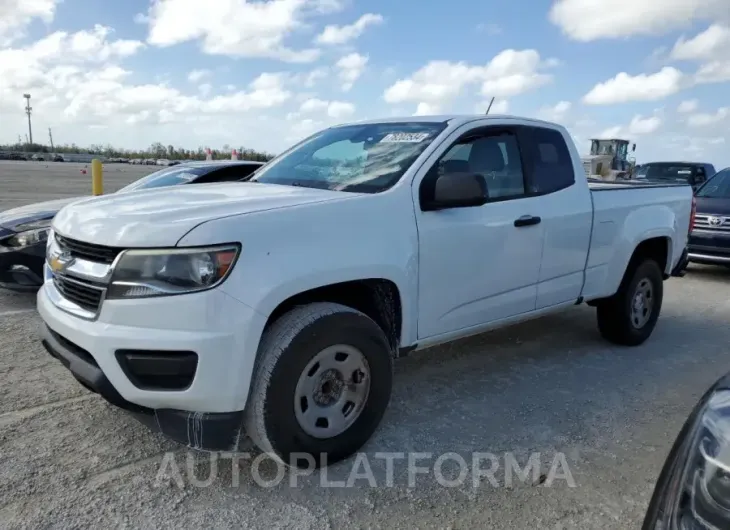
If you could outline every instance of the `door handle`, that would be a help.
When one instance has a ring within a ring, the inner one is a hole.
[[[524,215],[514,221],[514,227],[522,227],[536,225],[541,222],[541,218],[538,216]]]

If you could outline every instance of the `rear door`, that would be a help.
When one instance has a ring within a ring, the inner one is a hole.
[[[541,216],[544,233],[542,244],[541,264],[538,278],[536,310],[575,300],[581,295],[590,240],[593,218],[592,200],[585,178],[580,173],[580,180],[576,180],[576,170],[569,147],[573,143],[561,130],[546,127],[524,127],[524,159],[529,179],[528,184],[530,193],[536,198],[536,215]]]

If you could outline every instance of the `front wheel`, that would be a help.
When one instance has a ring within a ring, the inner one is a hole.
[[[315,303],[294,308],[281,317],[265,331],[259,350],[250,399],[246,409],[246,432],[258,447],[288,465],[310,467],[312,458],[316,467],[345,459],[362,447],[375,431],[382,418],[390,398],[392,383],[392,356],[385,333],[375,322],[363,313],[342,305],[331,303]]]
[[[659,266],[654,260],[646,259],[634,267],[623,280],[616,294],[610,298],[600,303],[597,307],[597,316],[599,330],[603,337],[616,344],[630,346],[637,346],[647,340],[653,331],[660,313],[663,297],[663,281],[662,272]]]

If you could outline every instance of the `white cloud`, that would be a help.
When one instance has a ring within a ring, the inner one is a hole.
[[[284,86],[291,81],[284,73],[263,73],[250,83],[247,89],[207,99],[212,87],[205,84],[199,85],[197,94],[188,95],[166,83],[154,84],[130,84],[127,80],[131,72],[112,61],[121,61],[141,46],[127,44],[134,41],[109,39],[112,29],[97,25],[93,30],[74,33],[56,32],[26,47],[0,50],[0,110],[4,111],[4,122],[12,129],[15,123],[22,124],[22,98],[18,95],[27,91],[33,95],[34,123],[58,126],[74,124],[72,129],[77,136],[84,126],[104,126],[112,132],[116,125],[124,129],[124,124],[138,125],[144,123],[163,124],[167,123],[205,120],[210,115],[270,108],[280,105],[288,100],[293,94]]]
[[[691,39],[687,39],[683,36],[676,42],[671,52],[670,57],[676,60],[710,60],[720,56],[730,59],[730,27],[718,24],[713,24],[704,31],[700,33]]]
[[[694,82],[698,84],[722,83],[730,81],[730,60],[726,61],[713,61],[703,65],[697,71],[694,76]]]
[[[349,116],[355,113],[355,107],[352,103],[337,101],[333,101],[329,103],[327,109],[327,113],[329,117],[337,119]]]
[[[659,35],[686,26],[693,20],[710,20],[730,18],[727,0],[615,0],[609,4],[595,0],[555,0],[549,12],[549,20],[556,25],[571,39],[585,42],[601,39],[624,38],[636,35]]]
[[[264,2],[252,2],[244,0],[228,0],[216,3],[214,7],[198,0],[153,0],[147,16],[149,26],[148,43],[157,46],[165,47],[189,41],[200,41],[202,51],[209,54],[237,57],[254,57],[275,59],[295,63],[305,63],[314,61],[319,57],[320,51],[314,48],[294,49],[284,44],[288,37],[296,31],[306,26],[306,20],[341,8],[339,0],[271,0]]]
[[[730,115],[730,107],[723,107],[718,109],[715,113],[699,113],[690,115],[687,120],[687,124],[692,127],[703,127],[724,122]]]
[[[352,115],[355,111],[355,107],[352,103],[340,101],[327,101],[315,98],[310,98],[303,102],[300,107],[300,113],[305,113],[326,112],[327,116],[334,118],[342,118]],[[294,114],[293,118],[298,117],[298,114]]]
[[[613,78],[594,86],[583,98],[583,102],[590,105],[604,105],[622,103],[634,101],[654,101],[662,99],[681,90],[684,79],[682,72],[672,67],[666,67],[653,74],[641,74],[632,76],[623,71]]]
[[[188,73],[187,78],[191,83],[197,83],[207,78],[211,75],[211,71],[204,69],[196,69],[198,70],[193,70]]]
[[[678,105],[677,110],[678,113],[687,113],[694,112],[698,108],[699,104],[698,99],[693,99],[691,100],[687,100],[683,101]]]
[[[487,35],[494,36],[502,34],[503,32],[502,28],[498,25],[493,23],[481,23],[476,26],[478,31],[486,33]]]
[[[315,42],[324,45],[343,44],[356,39],[361,36],[368,27],[381,24],[385,19],[379,14],[368,13],[363,15],[353,24],[340,26],[334,25],[327,25],[322,32],[316,37]]]
[[[211,92],[213,88],[211,84],[207,83],[203,83],[198,86],[198,89],[201,95],[204,97],[208,96]]]
[[[6,46],[10,44],[14,41],[25,36],[27,26],[35,19],[39,19],[46,23],[50,23],[53,19],[55,14],[56,6],[59,0],[2,0],[0,3],[0,46]]]
[[[610,127],[600,132],[596,137],[607,139],[633,137],[655,133],[663,124],[663,120],[660,116],[656,115],[646,117],[639,115],[635,115],[629,124],[625,126],[618,125]]]
[[[338,70],[338,76],[342,83],[342,91],[349,91],[352,87],[357,79],[359,79],[366,67],[369,60],[369,57],[356,53],[351,53],[339,59],[335,65]]]
[[[564,121],[572,106],[571,102],[565,101],[561,101],[553,106],[548,106],[540,108],[537,114],[538,118],[548,121],[560,123]]]
[[[481,95],[489,97],[506,98],[532,90],[551,81],[553,77],[540,71],[545,66],[536,50],[524,50],[520,51],[509,49],[501,52],[484,66],[475,66],[462,62],[454,63],[446,61],[431,61],[408,78],[398,80],[384,91],[384,100],[389,103],[398,103],[410,101],[435,105],[441,105],[460,95],[464,88],[477,83],[481,83]]]
[[[304,101],[300,107],[300,112],[310,112],[325,110],[330,102],[322,100],[315,98]]]
[[[420,102],[418,105],[416,110],[413,115],[415,116],[436,115],[441,112],[440,106],[423,102]]]
[[[634,116],[629,125],[628,129],[629,135],[640,135],[649,134],[657,131],[662,124],[662,120],[659,116],[644,117],[640,115]]]
[[[695,61],[701,63],[693,79],[696,84],[722,83],[730,81],[730,25],[720,24],[713,24],[704,31],[689,39],[683,36],[676,42],[670,55],[672,59],[677,60]]]

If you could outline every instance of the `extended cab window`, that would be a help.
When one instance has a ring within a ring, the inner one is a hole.
[[[521,160],[516,137],[511,134],[493,135],[468,138],[456,143],[444,154],[439,163],[438,168],[439,174],[459,172],[480,174],[485,178],[490,199],[502,199],[523,196],[525,192],[524,181]]]
[[[572,159],[562,134],[556,130],[536,127],[531,127],[526,130],[525,139],[533,149],[530,157],[531,161],[531,175],[530,192],[542,194],[551,193],[568,187],[574,184],[575,177]]]

